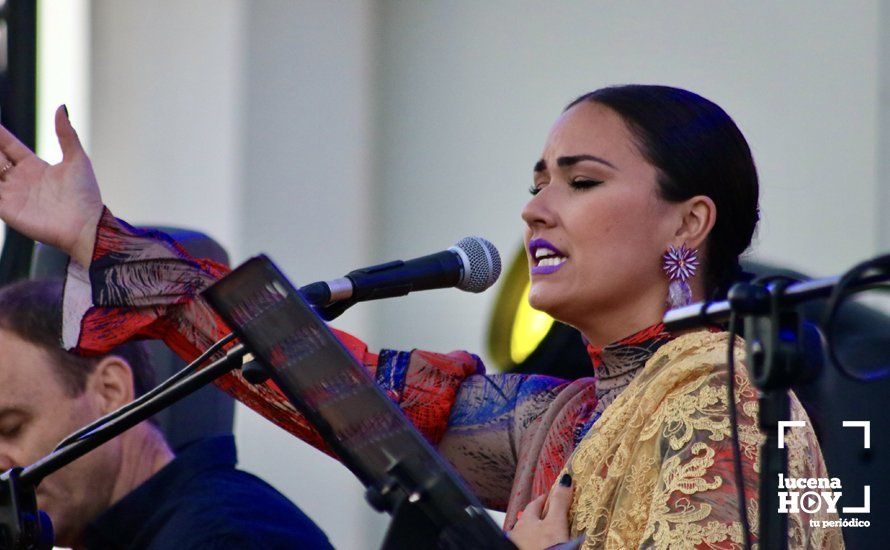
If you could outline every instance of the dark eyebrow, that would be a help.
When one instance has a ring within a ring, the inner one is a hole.
[[[606,160],[596,156],[584,154],[582,155],[565,156],[557,158],[557,165],[560,167],[565,167],[573,165],[583,161],[592,161],[600,163],[614,169],[618,170],[613,164]],[[534,169],[534,173],[542,172],[547,169],[546,161],[542,159],[535,164]]]
[[[570,166],[582,161],[594,161],[605,165],[613,169],[617,169],[613,164],[602,158],[592,155],[588,155],[583,155],[565,156],[557,158],[557,165],[561,167]]]

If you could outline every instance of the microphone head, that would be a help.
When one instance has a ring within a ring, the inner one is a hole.
[[[486,239],[479,237],[465,237],[450,248],[460,256],[464,265],[462,277],[456,287],[462,290],[477,293],[484,291],[495,283],[501,273],[501,262],[499,254],[495,246]]]

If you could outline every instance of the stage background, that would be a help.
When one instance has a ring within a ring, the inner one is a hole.
[[[762,177],[762,221],[753,255],[819,276],[833,274],[890,247],[889,139],[890,6],[884,1],[709,2],[605,2],[457,1],[453,2],[164,0],[159,2],[81,1],[74,17],[62,17],[65,2],[41,1],[43,15],[55,14],[74,39],[57,29],[43,37],[43,55],[58,54],[40,68],[43,75],[72,69],[81,79],[42,98],[41,124],[46,129],[54,100],[66,101],[91,153],[106,201],[114,213],[132,222],[188,226],[204,230],[225,245],[236,262],[265,251],[299,284],[340,275],[358,266],[438,251],[467,235],[485,235],[510,259],[519,247],[522,226],[519,214],[548,128],[566,103],[591,88],[631,82],[684,86],[716,101],[734,117],[750,142]],[[339,549],[375,548],[386,522],[365,504],[359,484],[342,467],[239,406],[236,425],[242,467],[267,479],[316,519]],[[374,347],[483,350],[485,329],[495,292],[473,295],[445,290],[355,308],[335,324],[365,338]],[[41,148],[51,153],[44,129]]]

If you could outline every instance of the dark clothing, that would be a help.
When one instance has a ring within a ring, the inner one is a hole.
[[[220,436],[200,440],[187,446],[172,462],[105,512],[86,529],[86,545],[92,549],[212,549],[217,548],[254,549],[332,548],[324,533],[288,499],[259,478],[234,468],[237,460],[233,436]]]

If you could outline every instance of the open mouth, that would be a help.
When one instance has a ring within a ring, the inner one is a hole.
[[[546,240],[542,239],[535,239],[529,242],[529,249],[530,255],[533,259],[533,266],[531,270],[531,274],[544,274],[551,273],[559,269],[567,260],[567,256]]]

